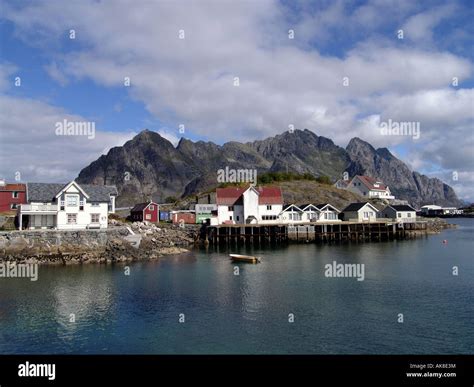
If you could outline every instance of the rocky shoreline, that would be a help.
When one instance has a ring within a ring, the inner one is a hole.
[[[0,233],[0,261],[14,261],[18,263],[31,263],[60,265],[77,264],[106,264],[150,260],[154,260],[164,256],[188,252],[189,248],[193,246],[200,227],[199,225],[186,225],[182,227],[169,224],[157,226],[153,224],[148,225],[138,222],[129,225],[116,221],[112,221],[109,229],[105,230],[60,231],[52,230],[44,230],[21,232],[17,231]],[[135,238],[141,239],[139,246],[135,248],[127,239],[131,236],[130,229],[135,234]]]
[[[191,247],[199,242],[200,225],[186,225],[182,227],[170,224],[147,224],[143,222],[126,223],[116,220],[111,220],[108,230],[92,230],[70,231],[45,230],[0,232],[0,261],[13,261],[19,263],[31,263],[60,265],[79,264],[102,264],[123,263],[148,260],[155,260],[167,255],[174,255],[188,252]],[[457,227],[444,219],[438,218],[425,218],[427,229],[421,232],[429,234],[436,234],[445,229]],[[139,247],[133,246],[129,238],[139,240]]]

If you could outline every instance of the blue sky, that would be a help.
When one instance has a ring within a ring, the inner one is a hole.
[[[440,178],[454,187],[460,197],[474,201],[473,144],[473,5],[471,1],[397,1],[385,0],[351,1],[168,2],[156,1],[71,1],[65,9],[62,1],[0,1],[0,125],[2,144],[0,175],[10,180],[19,171],[23,180],[64,181],[75,177],[82,168],[112,147],[122,144],[144,128],[157,131],[175,144],[182,135],[177,131],[180,124],[185,125],[184,137],[222,143],[229,140],[248,141],[282,133],[292,124],[297,128],[307,128],[344,146],[356,135],[378,147],[387,147],[414,169]],[[82,137],[57,137],[54,132],[55,123],[63,120],[95,122],[97,134],[93,140]],[[419,140],[409,136],[381,136],[380,123],[389,120],[400,122],[419,122],[422,130]],[[124,77],[131,77],[131,87],[123,86]],[[13,85],[17,76],[22,78],[20,88]],[[68,37],[72,28],[76,34],[75,40]],[[185,38],[179,39],[179,30],[184,30]],[[458,78],[458,85],[452,85],[453,76]],[[294,31],[294,38],[289,40],[289,30]],[[234,85],[234,77],[239,77],[239,86]],[[452,180],[453,172],[457,172],[458,180]],[[403,39],[398,38],[399,29],[403,31]],[[346,76],[350,84],[342,85]]]

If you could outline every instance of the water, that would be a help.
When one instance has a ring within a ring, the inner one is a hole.
[[[473,253],[474,219],[453,219],[460,227],[440,234],[414,240],[346,245],[291,245],[282,248],[259,250],[241,250],[264,256],[264,262],[258,265],[239,265],[240,275],[234,276],[234,265],[228,260],[228,251],[214,252],[197,251],[152,262],[132,264],[130,276],[125,276],[123,266],[107,266],[91,265],[68,267],[40,267],[38,282],[22,279],[0,279],[0,353],[85,354],[175,354],[279,354],[294,353],[335,354],[474,353],[474,266]],[[365,281],[358,281],[353,278],[325,278],[324,264],[333,263],[365,263]],[[459,276],[453,276],[451,268],[459,266]],[[290,313],[294,314],[294,323],[288,323]],[[180,314],[184,314],[185,323],[179,323]],[[396,322],[402,312],[404,323]],[[70,322],[71,313],[75,314],[75,322]]]

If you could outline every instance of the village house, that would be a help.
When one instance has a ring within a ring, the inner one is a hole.
[[[318,212],[320,212],[318,221],[329,221],[333,222],[335,221],[339,221],[339,215],[341,211],[332,205],[328,203],[324,203],[322,204],[318,204],[314,206],[320,211]]]
[[[16,211],[19,204],[26,204],[26,185],[18,183],[11,184],[7,184],[4,179],[0,179],[0,212]]]
[[[155,223],[159,221],[159,205],[152,201],[148,202],[136,204],[131,210],[130,213],[130,219],[134,221],[146,221],[150,222]]]
[[[49,228],[69,230],[74,229],[107,228],[108,222],[108,213],[115,213],[115,199],[117,195],[116,186],[86,185],[79,185],[75,180],[67,184],[37,183],[26,183],[27,204],[18,205],[18,219],[19,229],[45,229]]]
[[[382,218],[388,218],[396,220],[398,222],[409,223],[416,222],[416,210],[408,205],[388,205],[378,214]]]
[[[290,205],[285,205],[282,210],[278,216],[278,220],[282,222],[283,223],[291,224],[292,223],[300,223],[306,221],[310,221],[303,218],[305,214],[304,211],[299,207],[293,204]]]
[[[349,204],[346,208],[342,210],[342,216],[344,221],[372,222],[377,220],[377,216],[378,212],[377,208],[371,204],[367,202],[360,203],[353,203]]]
[[[283,199],[280,187],[260,187],[250,186],[246,188],[235,187],[219,188],[216,191],[217,219],[218,224],[238,224],[261,223],[272,223],[276,222],[283,208]]]
[[[370,176],[365,176],[357,175],[350,181],[350,183],[346,184],[345,189],[364,197],[369,199],[373,198],[377,198],[389,200],[393,200],[395,197],[391,193],[389,187],[382,182]],[[336,181],[336,186],[338,184]]]

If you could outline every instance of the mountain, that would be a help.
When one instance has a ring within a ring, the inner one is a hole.
[[[81,171],[77,179],[78,183],[97,184],[115,184],[119,191],[118,205],[128,205],[151,198],[156,201],[162,201],[169,196],[182,197],[211,189],[217,185],[217,170],[222,169],[255,169],[259,173],[285,171],[303,174],[308,173],[316,176],[327,175],[334,181],[340,178],[346,170],[350,176],[357,174],[367,174],[384,181],[398,198],[408,200],[415,206],[430,203],[459,206],[460,202],[452,188],[437,179],[429,178],[411,170],[385,148],[374,149],[370,144],[358,138],[353,138],[345,149],[334,144],[332,140],[315,134],[307,129],[288,132],[262,140],[244,143],[232,141],[222,145],[201,141],[195,142],[182,138],[176,147],[157,133],[149,130],[143,131],[122,146],[113,148]]]
[[[374,149],[370,144],[358,138],[352,138],[346,149],[352,162],[347,170],[350,176],[358,174],[373,176],[378,178],[388,185],[395,197],[407,200],[412,204],[417,206],[434,203],[442,205],[449,205],[460,206],[461,202],[452,188],[437,178],[430,178],[417,172],[413,172],[401,161],[391,154],[387,148]]]

